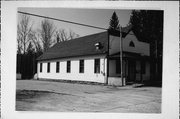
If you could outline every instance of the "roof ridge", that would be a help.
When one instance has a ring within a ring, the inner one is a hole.
[[[50,48],[55,47],[55,46],[60,44],[67,43],[68,41],[68,43],[76,40],[76,41],[81,39],[94,36],[100,34],[108,32],[106,31],[102,32],[97,33],[84,36],[72,39],[65,41],[56,43],[45,52],[47,52]]]
[[[108,32],[106,31],[102,32],[101,32],[81,37],[66,41],[62,42],[59,42],[54,45],[47,50],[47,51],[42,54],[43,55],[36,60],[45,60],[50,58],[61,57],[65,57],[81,55],[90,55],[100,54],[104,53],[105,50],[106,52],[107,46]],[[94,45],[94,44],[98,42],[102,42],[103,45],[104,43],[104,47],[100,50],[97,51]]]
[[[88,37],[100,34],[107,32],[108,31],[103,31],[105,32],[99,32],[94,34],[90,34],[85,36],[83,36],[76,38],[65,41],[64,42],[66,42],[78,39]],[[62,43],[62,42],[58,42],[61,43]]]

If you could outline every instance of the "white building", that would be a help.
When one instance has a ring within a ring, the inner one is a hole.
[[[75,39],[68,41],[58,43],[52,47],[46,52],[38,58],[38,66],[37,73],[39,79],[48,79],[65,80],[69,80],[86,81],[104,83],[112,85],[122,85],[122,82],[120,72],[120,37],[113,35],[108,32],[99,33]],[[123,74],[125,81],[126,79],[126,84],[137,81],[149,80],[150,76],[149,51],[150,47],[148,43],[138,41],[138,40],[132,31],[124,28],[123,33],[122,43],[123,49]]]

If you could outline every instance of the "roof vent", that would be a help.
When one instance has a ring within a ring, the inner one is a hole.
[[[100,42],[96,42],[98,43],[95,43],[96,50],[98,50],[102,48],[102,46]]]

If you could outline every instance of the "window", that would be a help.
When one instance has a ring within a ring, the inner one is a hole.
[[[42,72],[42,63],[40,63],[40,72]]]
[[[147,73],[145,72],[146,66],[145,61],[142,61],[141,64],[141,73],[143,74]]]
[[[120,60],[116,60],[116,74],[120,74],[121,73],[121,69]]]
[[[84,60],[80,60],[79,65],[79,71],[80,73],[84,73]]]
[[[50,70],[50,62],[48,62],[47,65],[47,71],[49,74]]]
[[[135,45],[133,41],[132,40],[129,44],[130,47],[135,47]]]
[[[70,73],[71,71],[71,62],[69,61],[67,61],[67,73]]]
[[[100,73],[100,59],[95,59],[94,66],[94,73]]]
[[[59,73],[59,69],[60,63],[58,62],[56,62],[56,73]]]

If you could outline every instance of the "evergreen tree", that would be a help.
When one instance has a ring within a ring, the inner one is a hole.
[[[137,11],[133,10],[130,19],[130,24],[132,24],[132,30],[140,41],[146,42],[150,43],[151,47],[151,56],[158,57],[158,56],[162,56],[162,51],[163,33],[163,11],[147,10],[141,10]],[[157,52],[156,50],[158,50],[158,53]],[[158,49],[157,48],[158,46]]]
[[[158,10],[133,10],[131,14],[130,20],[129,23],[133,25],[132,30],[140,41],[146,42],[150,43],[150,54],[152,61],[151,68],[151,72],[154,72],[154,75],[156,72],[156,77],[154,78],[159,78],[157,79],[161,80],[162,68],[162,58],[163,40],[163,11]]]
[[[110,24],[109,29],[110,30],[119,30],[119,24],[118,15],[117,17],[116,12],[113,12],[113,14],[110,20],[109,26]]]
[[[32,43],[30,42],[27,48],[27,53],[29,54],[33,54],[34,53],[34,49]]]

